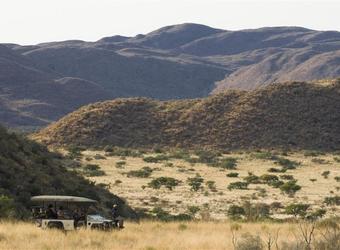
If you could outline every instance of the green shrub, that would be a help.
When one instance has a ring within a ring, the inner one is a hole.
[[[202,187],[202,183],[203,185],[204,179],[198,174],[197,173],[195,177],[191,177],[190,179],[190,176],[187,180],[188,185],[190,186],[192,191],[197,191],[201,189]]]
[[[218,158],[221,154],[215,151],[206,151],[203,150],[195,152],[198,157],[198,161],[202,163],[213,164],[218,162]]]
[[[308,204],[296,203],[298,204],[291,204],[285,207],[285,213],[290,215],[294,215],[295,217],[299,216],[303,218],[306,216],[307,212],[308,208],[309,210],[310,205]]]
[[[340,204],[340,196],[336,195],[336,196],[329,197],[325,197],[324,202],[326,205],[331,206],[329,205],[334,205],[339,206]]]
[[[248,176],[244,177],[243,180],[249,184],[257,184],[261,183],[260,178],[257,176],[251,173],[248,173]]]
[[[146,178],[150,177],[153,171],[154,170],[149,167],[143,167],[142,169],[138,170],[132,170],[128,172],[127,173],[127,177],[133,177],[142,178]]]
[[[333,178],[338,182],[340,182],[340,176],[336,176],[336,177]]]
[[[290,175],[286,174],[284,175],[280,175],[280,178],[284,180],[294,180],[294,179],[293,175]]]
[[[334,159],[333,157],[334,161],[340,163],[340,157],[334,157]]]
[[[116,168],[123,168],[124,165],[126,165],[126,161],[119,161],[115,163]]]
[[[275,173],[283,173],[287,171],[287,169],[283,168],[280,169],[276,168],[270,168],[269,167],[268,172]]]
[[[211,192],[217,192],[217,190],[216,186],[215,181],[206,181],[206,185],[209,189]]]
[[[253,204],[248,201],[247,201],[243,203],[242,206],[245,212],[245,219],[248,221],[256,221],[268,218],[270,213],[270,206],[264,203],[257,203]]]
[[[235,172],[231,172],[226,175],[226,176],[231,178],[235,178],[239,176],[239,173]]]
[[[249,183],[247,182],[243,182],[237,181],[239,182],[234,182],[229,184],[228,187],[229,190],[235,189],[239,189],[243,190],[248,189],[248,187]]]
[[[95,164],[88,164],[84,166],[83,171],[84,175],[86,176],[93,177],[97,176],[101,176],[105,175],[105,172],[101,170],[99,166]]]
[[[158,154],[160,155],[152,156],[147,156],[143,158],[144,161],[150,163],[157,163],[159,162],[168,160],[170,158],[167,155],[163,154]]]
[[[330,173],[330,171],[324,171],[321,175],[326,179],[328,179],[328,177]]]
[[[245,211],[243,207],[236,205],[231,205],[228,209],[227,214],[229,218],[234,219],[241,219],[241,217],[245,215]]]
[[[201,209],[197,206],[189,206],[187,209],[190,215],[191,214],[193,216],[199,212],[200,210]]]
[[[296,169],[300,164],[300,163],[281,157],[276,157],[276,160],[275,158],[274,163],[279,165],[283,167],[285,169]]]
[[[231,157],[227,157],[222,159],[218,162],[217,166],[222,168],[225,169],[233,170],[236,169],[237,163],[237,159]]]
[[[177,186],[181,183],[181,181],[171,177],[159,177],[155,179],[153,179],[149,184],[148,182],[148,186],[154,189],[159,189],[163,186],[170,190]]]
[[[279,187],[281,191],[291,196],[292,196],[298,191],[301,189],[301,186],[297,185],[295,180],[293,181],[289,181],[283,184]]]
[[[141,151],[127,148],[114,147],[110,146],[106,146],[104,149],[104,152],[105,150],[107,156],[112,156],[129,157],[140,157],[143,155]]]

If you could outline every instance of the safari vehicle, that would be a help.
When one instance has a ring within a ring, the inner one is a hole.
[[[81,228],[109,230],[119,227],[113,220],[107,219],[100,215],[95,213],[89,213],[89,211],[94,211],[97,201],[83,197],[67,196],[45,195],[31,197],[31,201],[37,205],[32,207],[32,214],[38,226],[43,229],[54,228],[69,231]]]

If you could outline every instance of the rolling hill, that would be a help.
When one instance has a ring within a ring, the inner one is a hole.
[[[7,126],[22,127],[40,127],[48,124],[84,105],[98,101],[109,100],[120,97],[145,97],[163,100],[193,98],[199,98],[228,89],[241,89],[250,90],[276,82],[293,81],[306,81],[340,77],[340,31],[318,31],[297,27],[271,27],[256,29],[233,31],[217,29],[202,25],[187,23],[164,27],[144,35],[132,37],[115,36],[103,38],[95,42],[73,40],[25,46],[14,44],[0,44],[0,122]]]
[[[101,202],[98,208],[105,209],[110,208],[110,204],[117,203],[122,205],[122,209],[126,216],[134,218],[135,214],[125,203],[121,198],[90,182],[69,169],[72,163],[56,153],[49,152],[46,147],[29,140],[22,136],[7,132],[3,127],[0,127],[0,204],[1,212],[0,219],[8,216],[20,218],[25,218],[29,217],[31,204],[30,199],[31,196],[44,194],[59,195],[66,195],[83,196],[95,199]],[[11,209],[10,214],[7,214],[6,206]]]
[[[111,145],[127,147],[144,147],[167,146],[172,147],[195,148],[207,147],[227,150],[248,149],[270,149],[274,148],[295,149],[340,150],[340,80],[335,80],[314,82],[294,82],[272,85],[252,91],[229,90],[206,98],[171,101],[160,101],[144,98],[130,98],[96,103],[83,107],[37,133],[33,137],[41,142],[51,145],[80,145],[90,147],[101,147],[107,145]]]

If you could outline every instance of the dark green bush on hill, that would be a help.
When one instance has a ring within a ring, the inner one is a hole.
[[[30,199],[31,196],[44,194],[57,195],[66,195],[83,196],[100,201],[99,207],[103,209],[110,206],[114,203],[124,204],[123,200],[107,191],[86,180],[73,171],[69,171],[65,166],[64,160],[62,156],[48,151],[46,147],[27,139],[22,136],[7,132],[4,128],[0,127],[0,192],[1,202],[2,215],[8,216],[10,212],[14,217],[21,218],[28,216],[31,204]],[[121,206],[127,216],[133,216],[132,210],[125,206]],[[15,209],[7,209],[12,206]]]

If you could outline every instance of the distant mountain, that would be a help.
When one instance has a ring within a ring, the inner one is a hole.
[[[142,147],[151,148],[157,146],[196,148],[208,147],[226,150],[249,149],[270,149],[274,148],[293,149],[340,150],[340,80],[309,83],[297,82],[271,85],[257,90],[249,91],[231,90],[205,98],[162,102],[144,98],[137,98],[119,99],[93,104],[83,107],[37,133],[33,138],[50,145],[77,145],[95,147],[102,147],[106,145],[111,145],[127,147]]]
[[[164,100],[202,97],[231,88],[249,90],[276,82],[297,80],[301,81],[340,77],[340,32],[332,31],[318,31],[297,27],[272,27],[248,30],[228,31],[197,24],[187,23],[165,27],[147,34],[133,37],[115,36],[103,38],[95,42],[73,40],[25,46],[13,44],[0,44],[0,122],[8,126],[25,127],[46,125],[85,104],[121,97],[149,97]]]

